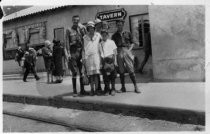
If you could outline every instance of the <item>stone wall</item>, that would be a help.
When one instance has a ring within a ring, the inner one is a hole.
[[[174,80],[205,81],[205,72],[204,68],[205,64],[205,7],[203,6],[149,6],[149,14],[151,29],[152,51],[153,55],[152,57],[153,67],[153,71],[154,79],[167,80]]]

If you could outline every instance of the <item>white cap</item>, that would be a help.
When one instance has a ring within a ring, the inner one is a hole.
[[[95,22],[95,24],[101,23],[102,21],[101,20],[97,18],[94,22]]]

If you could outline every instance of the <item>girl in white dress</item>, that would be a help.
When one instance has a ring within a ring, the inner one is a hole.
[[[93,96],[95,93],[98,94],[98,79],[100,72],[101,66],[100,68],[101,62],[99,51],[99,44],[101,39],[101,35],[99,33],[95,32],[95,29],[94,22],[90,21],[87,25],[87,31],[88,33],[83,37],[84,41],[84,49],[83,58],[84,64],[86,68],[87,75],[90,77],[91,95]],[[94,87],[95,85],[95,89],[94,91]]]

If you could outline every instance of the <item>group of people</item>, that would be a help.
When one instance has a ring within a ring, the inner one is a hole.
[[[64,48],[61,44],[60,41],[53,40],[53,46],[52,43],[50,41],[46,40],[44,43],[46,45],[41,49],[42,51],[41,52],[43,56],[46,70],[47,72],[47,82],[50,83],[50,74],[51,76],[51,82],[57,83],[61,83],[63,79],[64,72],[64,68],[62,64],[64,62],[62,62],[64,54]],[[36,80],[38,80],[41,78],[37,75],[36,66],[37,56],[38,52],[33,48],[26,45],[28,44],[25,44],[26,48],[24,49],[20,46],[18,47],[15,58],[15,61],[17,61],[19,66],[22,68],[23,74],[23,81],[26,82],[27,82],[27,77],[30,72],[33,74]],[[53,75],[56,79],[56,81],[53,81]]]
[[[77,79],[77,75],[81,76],[80,77],[80,95],[85,95],[89,94],[84,90],[85,81],[88,77],[88,82],[91,88],[90,96],[103,94],[108,95],[115,95],[116,91],[115,86],[115,79],[118,72],[119,74],[122,87],[119,91],[126,92],[125,83],[125,78],[124,74],[129,73],[130,78],[134,85],[134,92],[141,93],[136,81],[134,70],[134,56],[131,51],[134,45],[131,33],[123,30],[124,24],[124,20],[120,19],[116,21],[117,31],[110,38],[108,31],[109,27],[107,22],[97,19],[94,21],[89,21],[86,26],[82,25],[80,22],[80,17],[76,15],[72,17],[73,26],[69,28],[67,28],[66,32],[65,43],[63,44],[58,40],[53,40],[53,43],[47,40],[45,42],[45,47],[42,48],[42,53],[44,60],[47,73],[47,82],[50,83],[50,74],[51,76],[51,82],[53,82],[53,76],[57,77],[55,83],[61,83],[63,79],[64,72],[63,67],[64,66],[62,57],[64,57],[68,63],[68,67],[72,74],[73,96],[78,96],[77,87],[76,88]],[[28,51],[30,56],[29,50],[24,53],[25,61],[24,65],[27,71],[25,71],[23,81],[25,81],[29,71],[33,71],[32,72],[37,80],[39,79],[36,73],[35,68],[33,64],[27,65],[27,53]],[[103,91],[101,85],[100,74],[103,74],[103,79],[105,86]]]
[[[51,82],[58,83],[62,83],[64,74],[64,58],[63,58],[65,55],[64,51],[64,47],[60,41],[58,40],[53,40],[53,44],[48,40],[45,41],[45,45],[42,49],[42,55],[44,60],[45,66],[47,73],[47,83],[50,83],[50,79],[51,77]],[[53,79],[53,75],[56,79],[54,82]]]
[[[80,20],[79,16],[72,16],[73,27],[67,29],[66,34],[65,52],[67,60],[69,61],[69,68],[72,73],[72,80],[73,90],[74,96],[77,96],[76,79],[78,73],[80,76],[80,94],[84,95],[88,93],[84,89],[84,76],[88,76],[90,84],[91,90],[90,95],[99,95],[101,94],[110,95],[108,94],[115,95],[116,91],[115,86],[115,82],[116,74],[119,73],[122,86],[121,91],[126,93],[125,82],[125,78],[124,74],[129,73],[131,79],[134,85],[134,91],[137,93],[141,93],[141,92],[137,85],[134,70],[134,57],[131,51],[134,45],[132,38],[131,33],[123,30],[124,20],[116,20],[117,29],[116,33],[114,33],[112,37],[109,37],[108,29],[109,27],[107,22],[103,22],[97,18],[95,21],[89,21],[85,27],[79,22]],[[100,74],[104,75],[103,76],[103,80],[105,85],[104,91],[102,91],[100,79]]]

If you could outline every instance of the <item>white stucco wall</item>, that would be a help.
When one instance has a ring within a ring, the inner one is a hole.
[[[155,79],[172,80],[185,80],[200,81],[204,81],[205,77],[204,62],[205,64],[205,10],[204,6],[149,6],[149,14],[151,29],[152,50],[153,56],[153,74]]]

